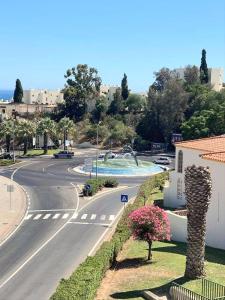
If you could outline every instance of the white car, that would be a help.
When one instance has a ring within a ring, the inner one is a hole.
[[[154,160],[154,162],[155,164],[168,165],[172,162],[168,157],[160,157]]]

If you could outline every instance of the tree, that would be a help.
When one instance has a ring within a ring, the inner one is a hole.
[[[11,119],[7,119],[9,120],[5,120],[1,123],[0,124],[0,137],[4,137],[5,139],[6,147],[6,151],[9,152],[10,152],[10,146],[11,138],[14,132],[15,127],[14,122],[16,122]]]
[[[67,80],[66,86],[63,91],[64,93],[64,97],[65,103],[59,105],[57,113],[60,118],[66,116],[74,120],[74,121],[78,121],[82,120],[87,110],[88,105],[88,101],[93,99],[99,96],[100,91],[101,79],[98,75],[97,69],[90,67],[85,64],[78,64],[76,68],[69,69],[64,76]]]
[[[68,137],[68,134],[73,133],[75,128],[74,127],[74,122],[68,118],[66,117],[65,117],[61,119],[58,124],[58,128],[59,132],[63,137],[64,150],[66,150],[66,141]]]
[[[48,139],[50,135],[54,135],[55,131],[55,122],[48,117],[44,117],[46,118],[41,119],[38,124],[37,127],[37,133],[41,135],[43,135],[44,139],[44,152],[46,155],[48,148]]]
[[[185,277],[192,279],[196,279],[201,277],[205,275],[204,265],[205,247],[206,225],[206,216],[208,208],[210,202],[211,192],[211,185],[212,187],[210,172],[208,168],[201,167],[197,167],[193,165],[193,166],[186,168],[185,173],[185,192],[187,203],[187,218],[188,222],[187,227],[187,247],[186,264]]]
[[[202,84],[207,84],[209,79],[208,74],[208,69],[206,59],[206,51],[204,48],[202,51],[201,63],[200,68],[200,80]]]
[[[16,81],[16,86],[14,91],[14,95],[13,98],[15,103],[22,103],[23,94],[23,90],[21,82],[18,78]]]
[[[137,113],[143,112],[146,106],[146,98],[143,96],[139,94],[130,94],[126,102],[126,106],[127,106],[129,112],[132,113],[136,114]]]
[[[165,89],[167,82],[173,78],[175,78],[178,76],[175,73],[168,68],[163,68],[158,71],[159,72],[154,72],[155,78],[155,80],[151,87],[154,91],[158,92],[162,92]]]
[[[192,66],[188,65],[185,69],[184,72],[184,76],[185,82],[187,85],[191,85],[198,84],[199,82],[199,71],[197,67],[196,66]]]
[[[96,122],[98,122],[104,118],[108,109],[108,101],[106,97],[105,96],[101,96],[96,99],[96,101],[95,108],[92,114],[93,114],[93,117]]]
[[[123,113],[125,108],[125,102],[122,97],[121,93],[121,89],[119,88],[117,88],[113,96],[113,100],[110,105],[109,108],[108,113],[114,115]]]
[[[146,206],[139,208],[131,213],[129,216],[130,222],[130,226],[134,239],[145,241],[148,243],[148,261],[152,260],[152,255],[151,251],[152,247],[152,241],[170,240],[170,228],[168,218],[166,212],[162,209],[153,205],[149,205],[151,206]]]
[[[123,80],[122,78],[121,85],[121,93],[123,100],[127,100],[127,99],[129,95],[128,85],[127,80],[127,76],[124,72]]]
[[[16,131],[16,135],[21,138],[23,139],[24,149],[24,155],[26,155],[28,147],[28,140],[34,136],[36,131],[36,127],[34,123],[30,121],[26,120],[19,120],[17,126]]]

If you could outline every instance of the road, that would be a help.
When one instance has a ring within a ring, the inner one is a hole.
[[[29,210],[20,228],[0,248],[0,300],[41,300],[49,299],[57,286],[60,279],[69,276],[72,272],[87,256],[93,252],[101,238],[114,222],[118,214],[123,208],[120,199],[120,190],[98,196],[92,201],[79,197],[78,193],[77,184],[85,183],[86,177],[67,170],[83,162],[84,157],[78,157],[72,160],[35,159],[23,164],[17,169],[6,170],[1,174],[8,177],[13,175],[13,179],[25,188],[29,196]],[[129,200],[136,195],[139,185],[145,178],[119,178],[120,184],[128,186],[124,191],[129,194]]]

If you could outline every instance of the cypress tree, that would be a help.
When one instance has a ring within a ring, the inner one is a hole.
[[[127,79],[127,76],[124,72],[124,76],[121,82],[121,93],[123,100],[126,100],[128,98],[129,94]]]
[[[14,92],[14,96],[13,98],[15,103],[22,103],[23,93],[23,89],[21,83],[21,82],[18,78],[16,81],[16,86]]]
[[[202,51],[201,63],[200,68],[200,80],[202,84],[204,84],[208,83],[208,69],[206,59],[206,51],[204,48]]]

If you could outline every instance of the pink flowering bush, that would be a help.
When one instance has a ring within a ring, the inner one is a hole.
[[[168,217],[166,212],[162,209],[153,205],[149,205],[151,206],[146,206],[139,208],[132,212],[129,216],[130,221],[129,223],[134,239],[146,241],[149,245],[148,254],[148,260],[151,260],[152,255],[151,253],[152,241],[170,240],[170,227]]]

